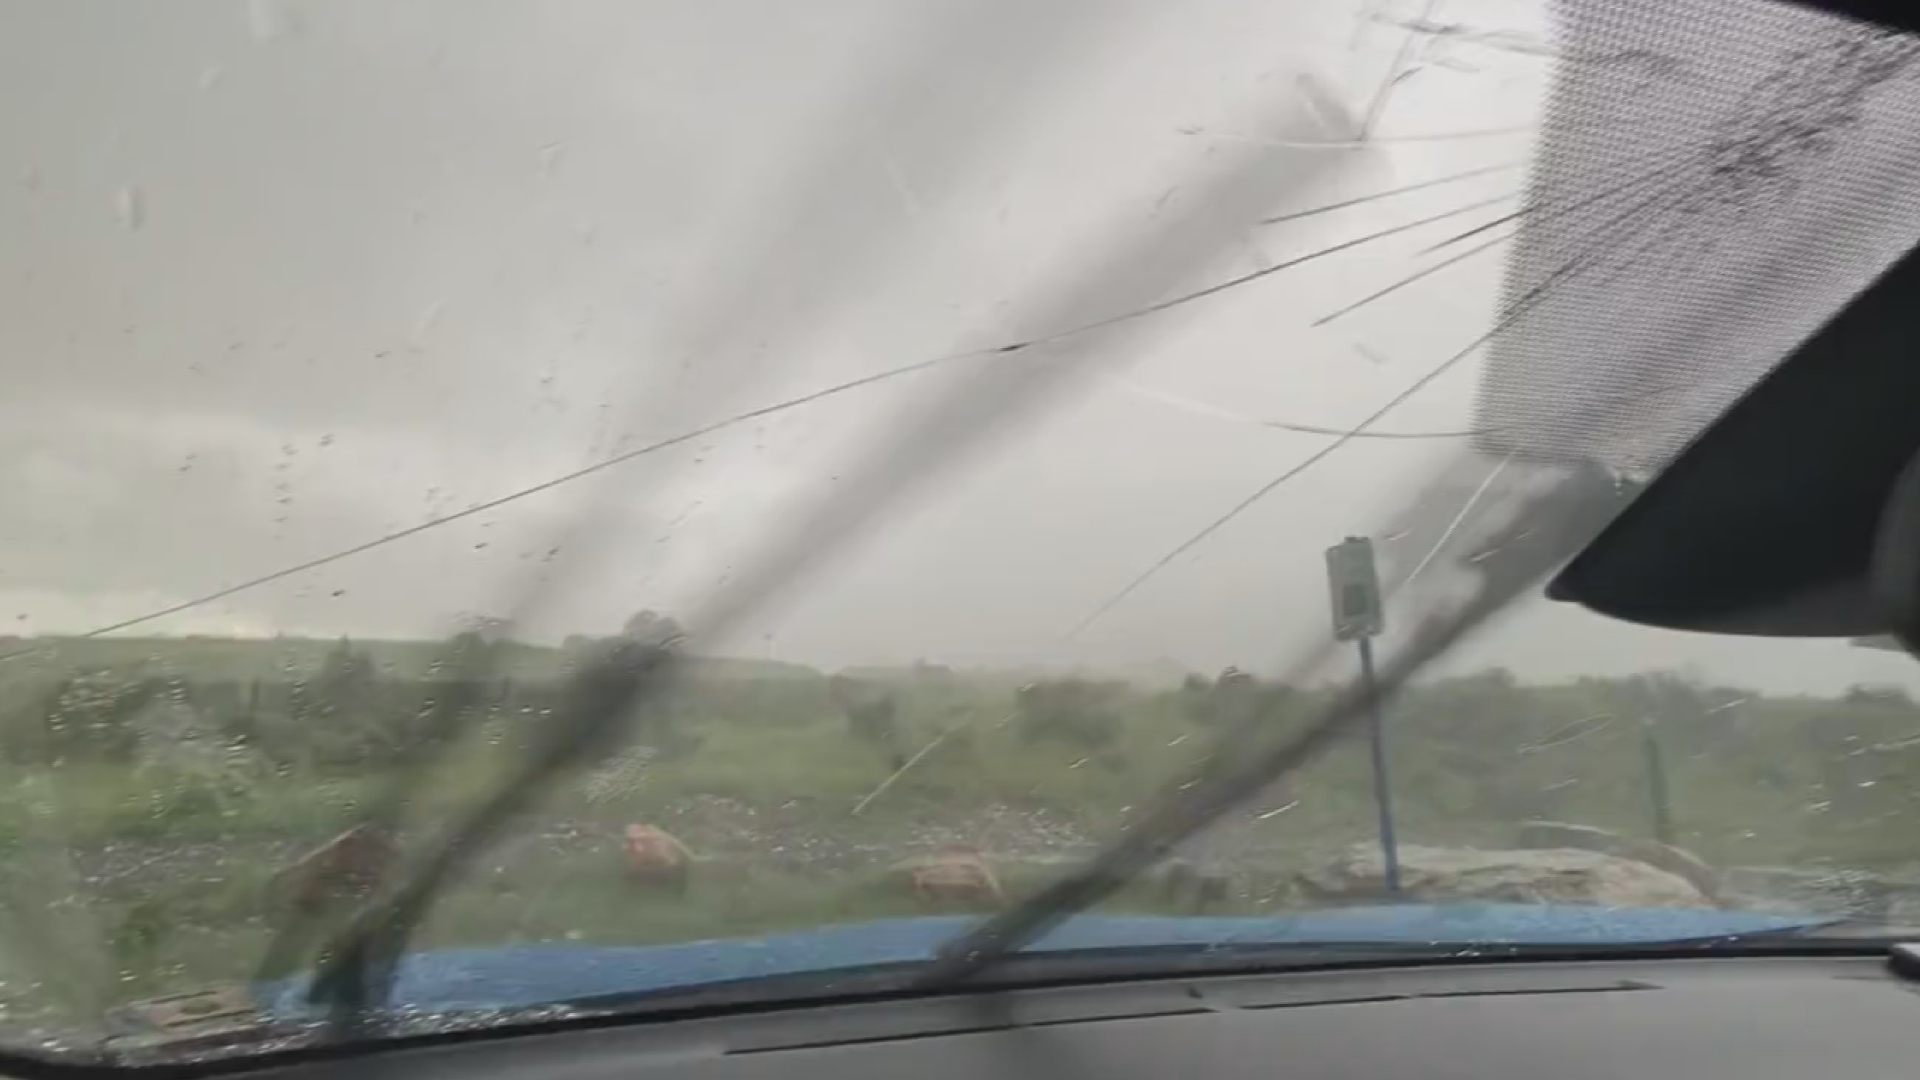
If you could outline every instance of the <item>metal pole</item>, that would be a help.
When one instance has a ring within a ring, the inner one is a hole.
[[[1388,894],[1397,898],[1402,891],[1391,800],[1391,792],[1385,748],[1381,709],[1370,637],[1363,635],[1357,639],[1362,676],[1369,704],[1370,742],[1375,797],[1377,806],[1379,838],[1383,856],[1383,878]]]
[[[1673,843],[1673,827],[1668,780],[1664,764],[1663,750],[1655,732],[1654,723],[1650,719],[1642,721],[1643,751],[1645,758],[1653,816],[1654,835],[1661,843]]]

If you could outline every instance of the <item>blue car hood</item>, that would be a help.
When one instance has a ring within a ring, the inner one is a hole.
[[[928,960],[939,946],[976,921],[968,916],[876,920],[766,936],[645,946],[521,945],[424,951],[406,957],[398,969],[393,1005],[432,1012],[529,1008],[599,995],[667,990],[729,981]],[[1265,917],[1192,917],[1075,915],[1030,947],[1028,952],[1180,946],[1202,949],[1234,945],[1336,943],[1536,945],[1652,944],[1816,927],[1840,921],[1816,916],[1686,909],[1631,909],[1573,906],[1478,904],[1359,907]],[[302,978],[257,987],[261,1004],[269,1013],[289,1019],[311,1015]]]

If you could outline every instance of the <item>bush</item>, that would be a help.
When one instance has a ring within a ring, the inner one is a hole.
[[[1120,701],[1125,691],[1124,684],[1068,678],[1031,683],[1020,688],[1016,696],[1016,726],[1022,738],[1029,743],[1052,741],[1083,748],[1097,749],[1109,746],[1119,738],[1122,723]]]
[[[59,683],[42,709],[43,738],[42,747],[49,760],[127,761],[136,756],[140,736],[130,721],[154,694],[154,688],[148,681],[128,678],[107,669],[78,673]]]
[[[844,714],[849,732],[853,738],[874,748],[892,769],[903,767],[907,757],[898,720],[898,701],[893,691],[843,676],[834,676],[829,682],[829,692]]]
[[[1179,695],[1183,711],[1192,722],[1202,726],[1229,729],[1249,723],[1278,723],[1296,718],[1304,709],[1305,693],[1285,684],[1263,682],[1234,668],[1229,668],[1216,680],[1210,681],[1198,676],[1189,676],[1182,684]]]

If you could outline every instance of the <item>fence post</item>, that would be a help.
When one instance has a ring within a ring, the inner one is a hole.
[[[1654,837],[1664,844],[1674,843],[1674,831],[1667,774],[1665,769],[1663,749],[1657,736],[1653,719],[1649,717],[1642,720],[1642,740],[1652,812]]]

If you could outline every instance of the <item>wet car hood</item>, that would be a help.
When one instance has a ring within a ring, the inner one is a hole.
[[[643,946],[533,944],[422,951],[404,959],[397,974],[393,1002],[398,1008],[436,1012],[528,1008],[603,995],[642,993],[749,979],[930,960],[940,946],[977,920],[958,916],[878,920],[755,937]],[[1329,943],[1430,945],[1438,941],[1485,945],[1613,945],[1652,944],[1819,927],[1842,921],[1821,916],[1692,909],[1644,909],[1506,904],[1355,907],[1263,917],[1074,916],[1030,947],[1028,953],[1156,947],[1208,948]],[[290,1019],[314,1015],[305,998],[306,979],[300,978],[257,987],[256,995],[264,1012]]]

